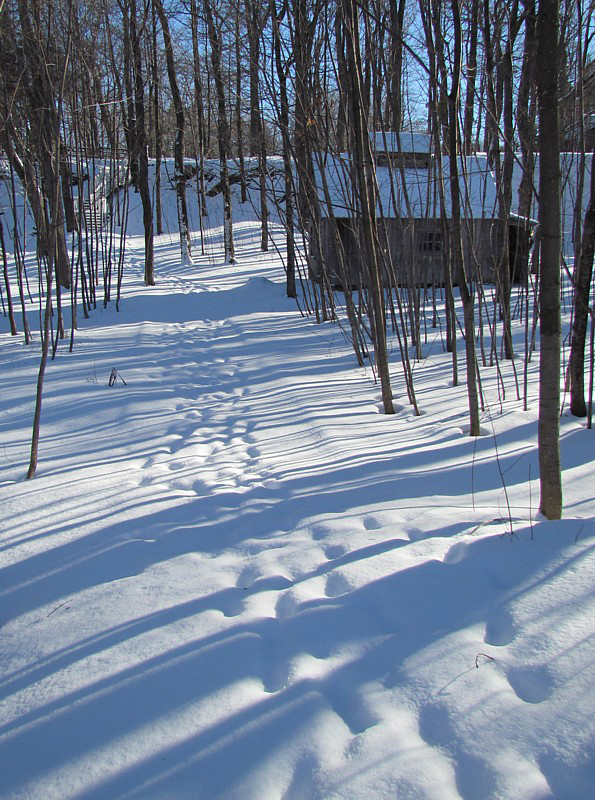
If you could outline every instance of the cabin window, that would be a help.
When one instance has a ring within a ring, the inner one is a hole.
[[[390,168],[400,166],[406,169],[429,169],[430,163],[430,155],[426,153],[392,152],[378,152],[376,155],[376,163],[378,167],[386,167]]]
[[[431,254],[442,253],[443,248],[442,233],[438,231],[425,231],[418,234],[418,251],[422,254],[430,255]]]

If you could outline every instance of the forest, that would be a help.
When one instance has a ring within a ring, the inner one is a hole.
[[[595,73],[591,0],[0,0],[0,800],[592,800],[595,781],[595,512],[592,405],[594,387]]]
[[[540,340],[540,437],[541,509],[548,518],[560,517],[562,507],[559,453],[560,373],[573,415],[591,418],[593,383],[592,263],[595,238],[595,175],[590,166],[595,133],[595,63],[592,56],[593,4],[585,0],[367,0],[270,0],[179,0],[3,0],[0,12],[1,147],[5,180],[13,208],[2,208],[3,308],[15,336],[14,304],[21,304],[24,340],[30,340],[25,301],[24,236],[16,208],[17,183],[24,191],[34,220],[39,279],[45,298],[39,405],[46,362],[67,334],[62,308],[71,306],[71,348],[79,316],[98,303],[118,302],[123,271],[128,194],[122,187],[133,186],[143,205],[145,285],[159,282],[153,243],[163,230],[161,164],[173,158],[181,263],[203,248],[207,193],[220,197],[224,214],[223,258],[233,264],[235,255],[231,186],[239,183],[243,203],[250,183],[258,184],[262,252],[271,246],[268,227],[271,202],[282,217],[286,238],[285,266],[288,297],[304,293],[304,309],[322,321],[341,318],[359,365],[371,357],[387,414],[394,413],[386,339],[397,338],[409,402],[417,408],[412,362],[421,355],[423,313],[439,294],[445,298],[444,347],[453,354],[453,382],[466,381],[471,435],[479,435],[482,404],[480,365],[516,360],[511,327],[515,319],[525,325],[524,368]],[[572,328],[568,347],[563,347],[560,318],[562,289],[571,285]],[[199,198],[198,232],[191,230],[186,206],[189,191]],[[36,413],[29,476],[35,473],[39,417]],[[457,338],[464,342],[464,377],[459,376]],[[518,368],[516,395],[523,395],[522,367]]]

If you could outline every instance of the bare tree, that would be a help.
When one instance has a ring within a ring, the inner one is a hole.
[[[278,11],[275,0],[270,0],[276,74],[279,82],[279,98],[278,109],[279,125],[281,130],[284,173],[285,205],[285,226],[287,242],[286,291],[288,297],[296,297],[296,251],[294,217],[294,191],[293,166],[290,126],[290,108],[288,90],[288,74],[289,70],[288,59],[283,59],[282,40],[280,25],[287,12],[287,0],[284,0],[282,7]]]
[[[186,177],[184,167],[184,150],[185,112],[178,84],[172,41],[168,19],[164,11],[161,0],[153,0],[161,24],[165,48],[167,71],[175,110],[176,126],[174,142],[175,179],[179,231],[182,263],[191,262],[191,246],[186,197]]]
[[[451,0],[454,41],[451,87],[448,93],[449,148],[449,170],[452,218],[451,241],[451,250],[453,262],[453,275],[456,276],[463,305],[466,359],[467,384],[470,418],[470,435],[478,436],[480,432],[479,406],[477,380],[477,363],[475,345],[475,317],[473,295],[469,285],[468,269],[463,256],[461,222],[461,209],[459,179],[459,166],[460,139],[459,124],[460,80],[462,57],[462,34],[460,10],[460,0]]]
[[[569,363],[570,391],[571,396],[570,409],[572,414],[578,417],[583,417],[587,415],[587,407],[585,401],[585,353],[587,329],[589,315],[593,316],[593,311],[589,304],[595,251],[595,169],[592,165],[591,173],[590,198],[584,221],[579,259],[574,271],[573,282],[574,286],[573,317]]]
[[[268,18],[269,8],[261,3],[253,0],[246,0],[246,13],[249,47],[250,108],[250,155],[258,157],[258,163],[260,198],[261,236],[261,251],[267,252],[269,244],[269,231],[268,222],[269,214],[267,202],[267,156],[261,107],[259,75],[260,53],[260,42],[263,30]]]
[[[156,6],[153,2],[152,7],[152,77],[153,115],[154,152],[155,160],[155,218],[157,235],[161,235],[163,231],[161,188],[161,171],[163,140],[160,121],[161,113],[160,104],[161,100],[157,40]]]
[[[466,90],[464,108],[464,118],[462,150],[466,156],[472,152],[473,132],[474,121],[476,114],[476,100],[477,56],[479,21],[479,0],[471,0],[468,25],[468,40],[466,70]]]
[[[376,182],[370,141],[364,111],[362,79],[363,75],[359,42],[359,14],[356,0],[342,0],[345,29],[346,57],[351,84],[349,93],[351,130],[353,143],[354,181],[358,199],[364,249],[363,258],[371,300],[369,309],[373,332],[372,336],[377,370],[380,380],[384,413],[394,414],[386,341],[386,318],[383,296],[381,260],[376,215]]]
[[[225,260],[230,263],[235,263],[235,250],[234,243],[231,192],[228,167],[228,160],[230,153],[230,139],[226,105],[225,87],[222,69],[222,53],[221,34],[216,24],[215,18],[210,0],[204,0],[204,6],[207,22],[208,33],[211,49],[211,60],[216,89],[218,117],[218,135],[221,189],[223,197],[224,229],[224,246]]]
[[[197,141],[198,151],[197,157],[198,165],[197,181],[199,198],[201,242],[204,255],[203,217],[207,215],[205,192],[205,175],[204,162],[206,150],[206,140],[202,77],[201,72],[201,61],[199,49],[198,28],[198,11],[197,0],[191,0],[190,15],[192,43],[193,69],[194,99],[196,110]]]
[[[60,189],[58,181],[54,179],[51,183],[53,198],[49,198],[52,214],[50,218],[48,247],[47,251],[46,290],[42,343],[42,350],[37,381],[36,399],[32,434],[30,460],[26,477],[31,480],[37,468],[44,380],[50,344],[51,333],[50,329],[52,313],[52,287],[54,268],[54,257],[57,252],[57,233],[59,229],[63,230],[63,222],[59,212],[60,204]],[[62,55],[61,69],[57,76],[57,86],[46,86],[46,91],[51,90],[56,103],[49,121],[44,124],[43,133],[45,139],[43,147],[50,150],[43,155],[45,159],[50,158],[52,175],[57,176],[61,155],[61,134],[60,130],[64,90],[70,52],[70,44],[73,14],[73,0],[69,0],[68,27],[65,51]],[[27,0],[20,0],[21,6],[19,11],[27,29],[30,24]],[[46,60],[40,67],[49,75],[48,64]],[[38,53],[38,58],[42,56],[41,49]],[[45,163],[45,168],[49,169],[49,165]]]
[[[17,335],[18,332],[14,315],[14,313],[8,268],[8,264],[5,244],[4,229],[1,213],[0,214],[0,248],[2,257],[4,282],[6,291],[8,315],[11,333],[12,336]],[[4,307],[4,297],[2,294],[2,303]]]
[[[536,65],[538,100],[540,170],[539,179],[540,273],[540,383],[538,438],[541,495],[540,510],[549,519],[560,519],[562,512],[562,495],[559,435],[560,402],[561,328],[560,280],[561,260],[559,105],[558,78],[559,56],[559,0],[539,0],[537,19],[537,60]]]
[[[124,48],[130,55],[130,62],[133,81],[131,87],[133,102],[128,109],[129,123],[133,121],[130,132],[132,155],[132,162],[137,168],[137,185],[142,204],[145,239],[145,285],[155,285],[154,262],[154,237],[153,214],[149,181],[148,148],[145,118],[145,99],[141,33],[146,31],[148,6],[143,15],[139,16],[136,0],[118,0],[125,24],[124,29],[125,35]]]

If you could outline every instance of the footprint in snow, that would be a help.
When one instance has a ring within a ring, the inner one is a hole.
[[[322,692],[332,709],[344,722],[354,736],[362,733],[379,723],[379,718],[369,707],[359,693],[347,686],[338,685],[336,681],[328,684],[323,684]]]
[[[338,545],[330,545],[323,547],[323,551],[325,556],[328,560],[331,560],[339,558],[347,552],[347,548],[342,545],[336,544]]]
[[[333,572],[327,577],[325,588],[325,595],[330,598],[342,595],[352,591],[353,586],[346,576],[339,572]]]
[[[236,582],[236,586],[241,589],[246,589],[251,587],[261,576],[259,570],[251,565],[241,570]]]
[[[437,748],[448,757],[454,773],[454,778],[461,800],[475,800],[478,796],[478,788],[481,787],[481,797],[498,797],[498,783],[496,774],[483,758],[464,751],[457,743],[456,729],[453,725],[445,708],[436,704],[429,703],[421,706],[419,711],[418,722],[420,737],[431,747]]]
[[[267,665],[264,670],[262,678],[263,688],[265,692],[272,694],[281,691],[287,687],[290,681],[291,673],[291,669],[289,664],[280,661],[273,657],[267,660]]]
[[[220,598],[218,606],[225,617],[234,617],[240,615],[245,609],[245,597],[240,590],[233,588],[226,592],[224,597]]]
[[[507,677],[510,684],[517,697],[526,703],[535,704],[543,702],[550,696],[554,682],[550,671],[546,665],[538,665],[536,666],[508,668],[507,673]]]
[[[504,607],[502,607],[491,613],[487,622],[484,637],[484,643],[495,646],[504,646],[510,644],[516,636],[517,632],[516,626],[509,610]]]
[[[372,516],[367,516],[362,519],[362,522],[365,530],[370,531],[374,530],[378,530],[382,528],[382,524],[376,517]]]
[[[277,601],[275,608],[275,613],[278,620],[286,619],[294,615],[298,611],[299,603],[294,594],[290,591],[281,595]]]
[[[443,563],[448,564],[456,564],[464,560],[467,556],[468,544],[467,542],[457,542],[450,547],[444,556]]]
[[[321,524],[316,524],[311,527],[312,538],[317,541],[325,538],[332,533],[332,529],[325,525]]]

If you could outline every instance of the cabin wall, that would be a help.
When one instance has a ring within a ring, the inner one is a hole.
[[[434,219],[415,220],[380,218],[378,222],[380,244],[383,258],[384,285],[444,285],[447,279],[448,229],[444,230],[442,221]],[[354,288],[365,283],[362,240],[357,220],[345,218],[330,219],[322,218],[321,223],[321,251],[332,286],[340,288],[347,282]],[[495,268],[508,245],[508,238],[502,234],[502,223],[492,219],[462,220],[463,251],[468,278],[473,280],[479,273],[484,283],[494,282]],[[316,275],[320,272],[321,264],[314,262],[312,266]]]

